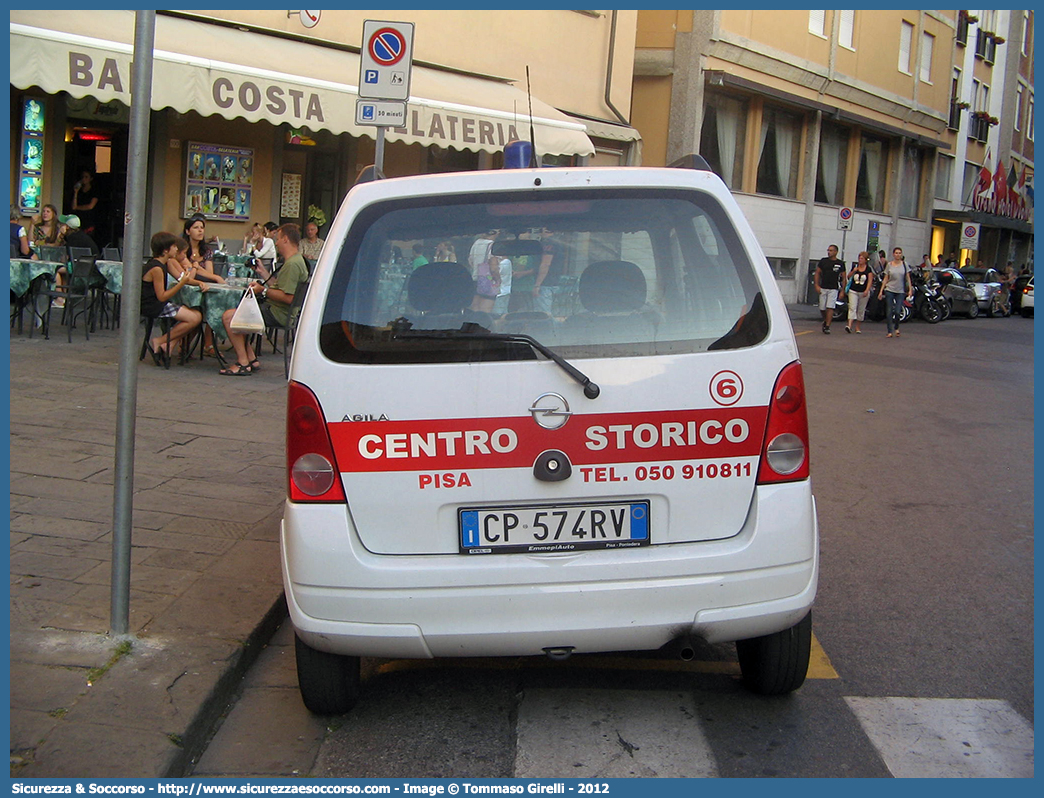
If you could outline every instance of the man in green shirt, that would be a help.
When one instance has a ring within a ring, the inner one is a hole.
[[[300,228],[296,224],[288,223],[275,230],[274,238],[277,251],[283,259],[283,266],[271,274],[264,266],[258,266],[256,271],[263,282],[252,282],[249,287],[262,301],[261,312],[267,326],[285,327],[289,317],[289,310],[299,286],[308,281],[309,275],[305,261],[299,250],[301,238]],[[227,376],[247,375],[260,369],[260,363],[246,335],[233,332],[230,328],[235,309],[229,309],[223,315],[223,324],[236,355],[236,362],[218,373]]]

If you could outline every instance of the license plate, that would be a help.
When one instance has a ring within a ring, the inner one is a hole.
[[[519,552],[537,553],[635,547],[649,544],[649,501],[632,501],[614,503],[561,505],[534,507],[464,508],[459,511],[460,535],[460,552],[472,554],[514,553]]]

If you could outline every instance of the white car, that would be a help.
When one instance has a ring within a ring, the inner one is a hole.
[[[1034,316],[1034,277],[1031,277],[1023,290],[1021,305],[1021,313],[1023,317],[1027,317]]]
[[[288,493],[280,535],[285,591],[296,635],[299,684],[307,708],[322,714],[346,712],[357,700],[361,657],[403,658],[548,655],[660,648],[693,640],[736,641],[744,680],[760,694],[781,694],[800,687],[807,669],[819,562],[817,518],[809,475],[808,430],[801,362],[784,303],[757,240],[724,183],[708,170],[600,167],[470,172],[378,180],[352,187],[336,217],[304,301],[289,372],[287,451]],[[460,262],[435,261],[449,241]]]

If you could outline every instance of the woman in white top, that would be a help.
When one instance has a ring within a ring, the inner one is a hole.
[[[913,294],[910,271],[904,261],[902,248],[896,247],[893,251],[893,259],[886,264],[882,274],[882,283],[878,296],[878,300],[885,299],[886,305],[887,337],[899,336],[899,320],[904,299],[911,299]]]
[[[263,265],[270,271],[276,257],[276,249],[273,236],[278,226],[273,222],[270,221],[264,225],[264,232],[260,241],[256,243],[250,254],[262,261]]]

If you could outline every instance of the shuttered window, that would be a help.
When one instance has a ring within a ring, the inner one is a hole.
[[[898,66],[898,70],[907,74],[912,74],[911,69],[911,56],[914,25],[903,20],[901,30],[899,50]]]
[[[809,32],[819,36],[825,36],[825,20],[826,10],[809,10]]]
[[[920,81],[927,83],[931,83],[931,71],[935,36],[925,31],[922,37],[922,45],[920,69]]]
[[[839,45],[849,48],[853,48],[854,24],[854,20],[855,10],[843,10],[838,12],[840,14],[839,29]]]

